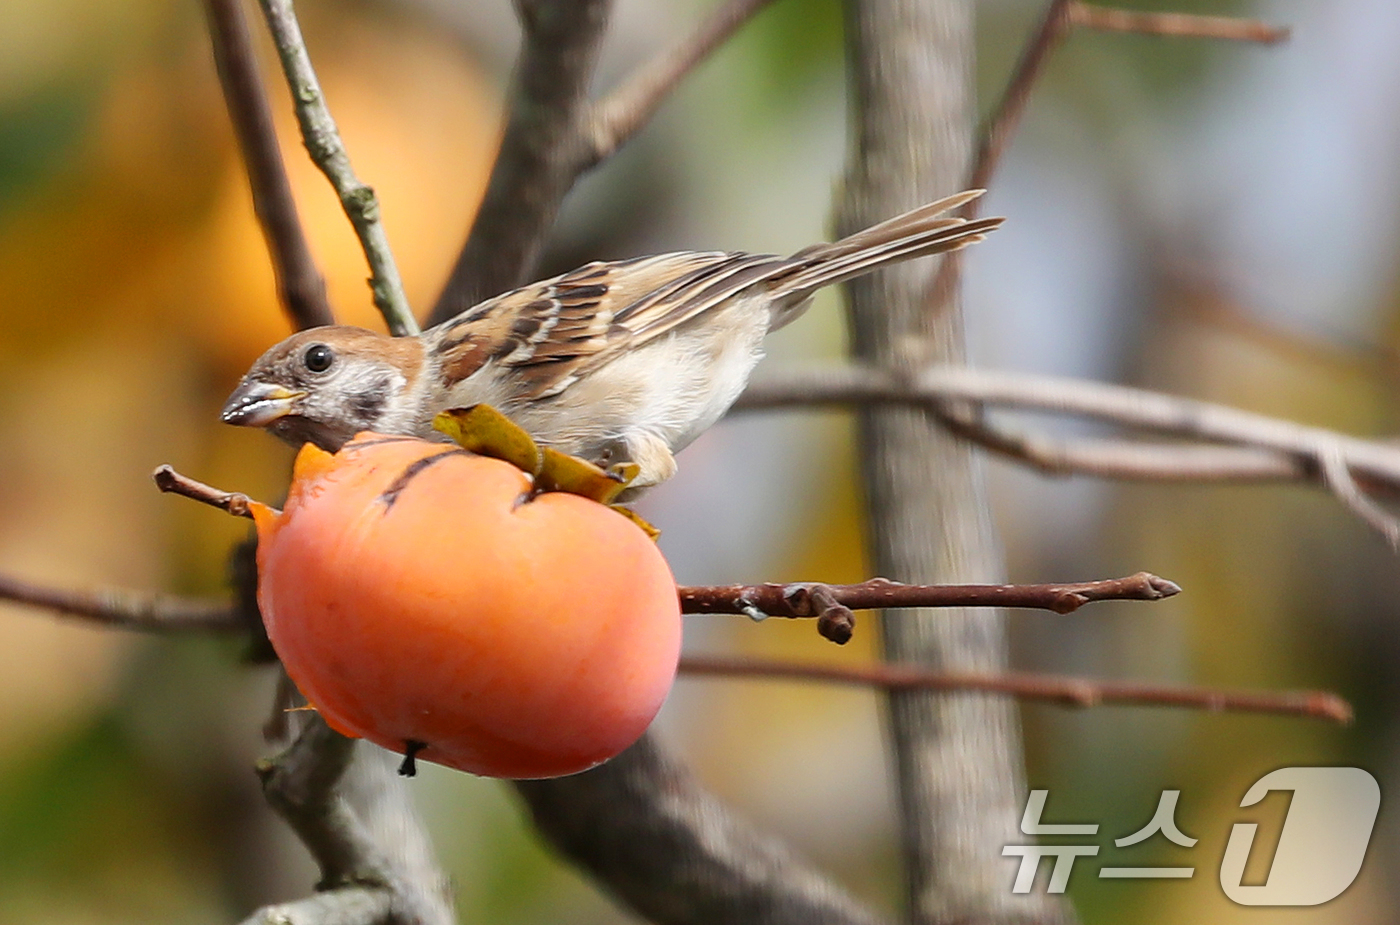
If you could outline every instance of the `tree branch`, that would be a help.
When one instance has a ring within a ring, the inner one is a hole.
[[[1059,48],[1077,26],[1103,31],[1135,32],[1180,37],[1203,37],[1273,44],[1288,39],[1289,29],[1268,26],[1255,20],[1183,14],[1125,11],[1095,6],[1076,0],[1050,0],[1042,20],[1027,42],[1001,98],[980,128],[978,147],[966,184],[967,188],[988,189],[1004,153],[1019,125],[1033,90],[1053,52]],[[933,286],[935,293],[946,293],[961,266],[962,254],[956,253],[943,260]],[[965,204],[960,214],[973,219],[982,206],[982,198]]]
[[[1147,34],[1170,37],[1207,38],[1265,44],[1276,44],[1290,39],[1291,30],[1284,27],[1275,27],[1256,20],[1230,17],[1114,9],[1076,1],[1072,3],[1071,17],[1073,25],[1096,30]]]
[[[678,84],[771,0],[730,0],[688,37],[641,67],[606,98],[591,105],[587,94],[612,0],[517,0],[524,35],[522,50],[512,78],[506,129],[488,187],[462,251],[429,319],[430,325],[445,321],[480,301],[526,282],[533,270],[563,198],[583,172],[606,160],[641,129]]]
[[[434,870],[426,885],[401,875],[395,864],[379,850],[358,813],[342,793],[342,782],[354,756],[356,742],[330,730],[319,716],[312,713],[296,742],[279,756],[259,763],[257,769],[267,800],[304,843],[322,872],[317,895],[309,899],[259,910],[247,923],[322,925],[327,922],[373,925],[449,925],[455,921],[442,875]]]
[[[227,601],[196,599],[116,589],[105,589],[89,592],[68,591],[39,586],[0,574],[0,600],[33,606],[107,626],[153,632],[202,632],[223,633],[247,630],[247,626]]]
[[[282,64],[306,148],[313,160],[332,184],[359,239],[371,272],[370,283],[374,303],[382,315],[390,332],[396,336],[416,334],[419,328],[405,297],[401,279],[380,219],[380,208],[375,192],[355,175],[334,120],[327,106],[301,32],[291,0],[260,0]]]
[[[987,188],[1009,142],[1019,125],[1032,91],[1052,54],[1076,27],[1107,31],[1147,33],[1166,36],[1215,38],[1270,44],[1289,39],[1290,29],[1269,26],[1254,20],[1226,17],[1128,11],[1099,7],[1075,0],[1050,0],[1045,15],[1027,43],[999,102],[981,128],[979,146],[967,184],[969,188]],[[975,200],[965,207],[964,214],[972,217],[981,204]]]
[[[297,329],[335,323],[326,296],[325,282],[310,254],[284,167],[246,19],[239,0],[203,0],[215,62],[223,94],[248,178],[255,212],[267,244],[282,307]]]
[[[961,401],[1075,415],[1161,433],[1227,444],[1223,447],[1149,447],[1130,460],[1123,453],[1126,443],[1086,443],[1086,452],[1059,455],[1054,464],[1064,470],[1083,459],[1126,463],[1095,474],[1117,474],[1127,477],[1198,478],[1209,480],[1248,477],[1252,470],[1267,478],[1284,478],[1290,474],[1327,487],[1339,500],[1394,544],[1400,530],[1395,519],[1359,491],[1352,474],[1371,484],[1400,493],[1400,448],[1212,403],[1103,383],[936,365],[904,377],[862,367],[848,366],[771,375],[752,385],[735,407],[751,409],[837,404],[901,404],[932,408],[946,417],[946,403]],[[1015,442],[998,441],[1000,449],[1017,456]]]
[[[808,582],[777,584],[678,587],[683,614],[743,614],[759,621],[768,617],[803,618],[817,617],[824,636],[842,644],[849,640],[854,624],[851,609],[1013,607],[1050,610],[1064,615],[1091,601],[1116,600],[1154,601],[1180,593],[1178,585],[1149,573],[1141,572],[1125,578],[1066,584],[1000,585],[910,585],[878,578],[858,584],[836,585]]]
[[[429,325],[444,321],[482,300],[522,284],[534,268],[559,206],[584,166],[586,156],[581,129],[586,113],[588,87],[611,10],[611,0],[517,0],[516,5],[524,32],[522,49],[511,81],[506,128],[488,186],[463,249],[430,316]]]
[[[1072,7],[1078,5],[1072,0],[1051,0],[1043,18],[1022,52],[1012,76],[998,103],[981,127],[978,146],[968,183],[969,188],[984,189],[988,187],[1005,148],[1018,127],[1031,93],[1051,54],[1070,33],[1073,23]],[[965,207],[964,213],[970,217],[976,214],[977,204],[975,199]]]
[[[1078,474],[1128,480],[1242,482],[1310,480],[1311,467],[1305,461],[1264,450],[1250,448],[1117,439],[1082,438],[1064,441],[1037,434],[1019,434],[993,423],[989,418],[960,415],[944,407],[930,410],[953,433],[988,450],[1026,464],[1047,475],[1064,476]]]
[[[1241,691],[1124,681],[1100,681],[1077,677],[1016,673],[966,673],[928,670],[919,666],[885,663],[863,666],[826,665],[766,659],[706,656],[683,656],[679,667],[682,675],[798,681],[880,687],[887,690],[969,691],[1006,695],[1022,700],[1047,701],[1083,708],[1106,705],[1165,706],[1221,712],[1263,713],[1318,718],[1345,725],[1351,723],[1354,715],[1350,704],[1333,693],[1321,691]]]
[[[1155,602],[1181,593],[1177,584],[1144,571],[1124,578],[1066,584],[940,585],[909,585],[878,578],[857,584],[835,585],[813,582],[712,586],[677,586],[682,614],[742,614],[759,621],[768,617],[812,618],[820,615],[823,597],[851,610],[923,607],[1006,607],[1047,610],[1060,614],[1071,613],[1087,603],[1111,600]],[[86,593],[48,588],[0,575],[0,599],[51,610],[118,628],[163,632],[189,631],[234,632],[246,629],[230,603],[219,599],[185,598],[121,589],[107,589]]]
[[[774,0],[729,0],[691,35],[640,68],[621,85],[593,107],[587,129],[589,146],[587,166],[591,166],[611,156],[646,124],[677,85],[755,15]]]
[[[687,656],[681,659],[680,673],[689,674],[804,680],[879,686],[891,689],[976,690],[1085,706],[1113,703],[1184,706],[1231,711],[1290,713],[1350,722],[1350,707],[1334,695],[1321,692],[1237,692],[1149,685],[1132,682],[1096,682],[1081,678],[1010,674],[959,674],[886,664],[858,668],[756,659]],[[1088,602],[1106,600],[1158,600],[1179,593],[1177,585],[1144,572],[1127,578],[1071,584],[976,586],[908,586],[878,579],[855,585],[823,585],[842,605],[854,609],[911,606],[985,606],[1028,607],[1069,613]],[[0,575],[0,599],[79,617],[109,627],[161,633],[192,631],[235,633],[248,629],[230,604],[222,600],[181,598],[122,589],[104,589],[88,593],[56,590]],[[811,583],[746,586],[679,586],[684,614],[742,614],[754,617],[811,617]]]
[[[949,698],[907,690],[887,697],[910,921],[915,925],[967,920],[990,923],[1061,918],[1059,899],[1041,894],[1014,895],[1006,888],[1004,863],[989,847],[1015,838],[1024,791],[1017,717],[1006,700],[982,696]],[[854,232],[961,187],[971,166],[975,104],[972,81],[975,15],[973,0],[848,0],[846,38],[850,96],[850,154],[836,205],[838,234]],[[876,573],[919,584],[999,581],[1005,569],[988,516],[981,460],[919,409],[869,406],[857,416],[868,552]],[[931,362],[961,363],[966,349],[956,275],[943,260],[913,262],[848,283],[848,314],[853,355],[890,372],[917,369]],[[884,658],[951,671],[998,672],[1006,665],[1004,615],[998,611],[932,611],[911,611],[880,623]],[[941,285],[933,282],[936,265],[946,274]]]
[[[658,925],[710,925],[721,922],[773,925],[875,925],[879,920],[780,842],[750,826],[699,786],[687,769],[663,751],[650,732],[625,752],[598,768],[560,779],[514,782],[539,829],[566,857],[604,883],[640,916]]]

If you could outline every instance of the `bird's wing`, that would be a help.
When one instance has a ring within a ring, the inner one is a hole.
[[[513,368],[523,388],[522,399],[542,399],[561,393],[588,371],[667,332],[713,308],[744,289],[792,269],[790,258],[722,252],[681,252],[614,262],[595,262],[558,277],[526,286],[482,303],[439,326],[431,334],[447,386],[460,382],[491,362]]]

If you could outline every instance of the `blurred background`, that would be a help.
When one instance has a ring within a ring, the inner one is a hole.
[[[1400,8],[1385,0],[1173,1],[1170,10],[1254,15],[1295,29],[1279,48],[1077,33],[1054,58],[989,199],[1008,225],[970,255],[966,308],[977,363],[990,367],[1109,379],[1222,402],[1369,436],[1393,431],[1400,329],[1400,108]],[[286,333],[218,89],[198,3],[173,0],[0,0],[0,571],[69,588],[108,585],[219,595],[240,522],[154,491],[148,473],[164,462],[209,482],[274,501],[284,487],[291,452],[265,435],[218,424],[217,408],[251,359]],[[1048,819],[1100,823],[1103,843],[1141,829],[1165,787],[1182,790],[1177,819],[1196,849],[1153,842],[1100,854],[1103,864],[1196,865],[1192,881],[1102,882],[1080,868],[1069,889],[1086,923],[1394,922],[1400,820],[1384,807],[1363,877],[1340,900],[1312,909],[1239,908],[1224,898],[1215,875],[1232,821],[1282,817],[1282,799],[1251,815],[1236,808],[1248,784],[1281,765],[1360,764],[1390,789],[1399,784],[1397,560],[1369,530],[1321,493],[1301,488],[1126,485],[1044,478],[993,459],[995,509],[1013,581],[1081,580],[1147,569],[1179,581],[1187,593],[1152,607],[1099,605],[1068,617],[1013,613],[1013,661],[1021,669],[1238,687],[1329,687],[1352,699],[1358,722],[1344,731],[1315,721],[1146,709],[1023,707],[1030,783],[1051,789]],[[264,805],[252,771],[274,679],[226,640],[134,637],[0,604],[0,922],[13,923],[227,922],[310,889],[316,871]],[[546,269],[681,247],[788,251],[823,238],[846,147],[838,0],[779,0],[687,83],[634,145],[582,183],[568,201]],[[486,181],[517,32],[507,0],[306,0],[300,6],[312,54],[359,174],[376,188],[412,303],[427,307],[445,276]],[[797,846],[878,909],[895,910],[901,894],[878,700],[868,692],[775,683],[681,680],[659,727],[714,791]],[[723,423],[682,456],[682,473],[645,504],[681,582],[865,578],[849,417],[815,414],[749,416]],[[623,922],[630,916],[544,852],[503,785],[429,765],[413,784],[468,922]],[[285,92],[271,80],[294,187],[340,319],[376,327],[359,250],[329,188],[301,153]],[[696,616],[688,626],[688,649],[860,663],[875,656],[870,620],[844,650],[800,626]],[[620,0],[599,81],[606,88],[701,17],[712,4]],[[979,79],[985,109],[996,97],[1042,2],[982,2]],[[845,337],[836,296],[827,293],[806,318],[771,340],[771,364],[840,357]],[[1024,425],[1077,434],[1085,429],[1032,417]]]

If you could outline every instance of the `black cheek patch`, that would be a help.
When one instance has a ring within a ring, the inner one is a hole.
[[[388,400],[388,382],[377,385],[371,389],[353,394],[349,399],[349,409],[353,417],[358,421],[366,425],[371,425],[379,419]]]

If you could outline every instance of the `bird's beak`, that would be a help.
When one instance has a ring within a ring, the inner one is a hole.
[[[231,395],[222,409],[221,418],[225,423],[243,426],[264,427],[294,412],[298,401],[305,396],[305,392],[292,390],[268,383],[253,381],[243,381]]]

